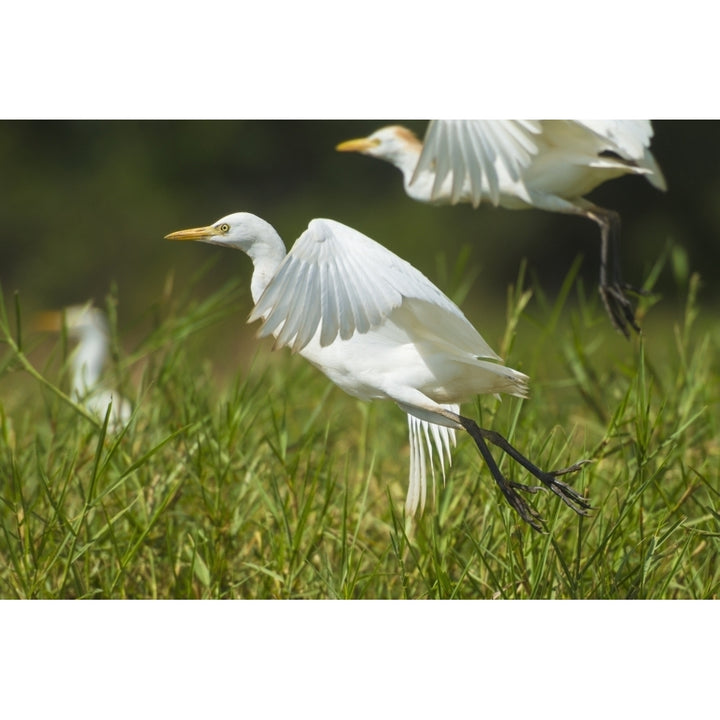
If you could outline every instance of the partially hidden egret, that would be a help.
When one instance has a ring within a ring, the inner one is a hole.
[[[271,225],[255,215],[243,212],[225,216],[210,226],[178,231],[165,236],[171,240],[193,240],[243,250],[255,264],[250,290],[255,305],[247,322],[262,321],[258,336],[274,335],[276,347],[287,346],[313,364],[344,391],[362,400],[391,399],[409,416],[410,467],[406,511],[410,517],[426,504],[426,451],[434,479],[433,451],[437,452],[442,473],[450,462],[456,429],[464,429],[472,436],[504,496],[525,521],[538,530],[542,529],[542,518],[516,491],[540,489],[508,481],[496,465],[485,441],[498,445],[579,514],[586,514],[590,506],[586,499],[556,477],[577,470],[582,463],[552,473],[539,469],[496,432],[482,428],[459,412],[459,403],[480,393],[504,393],[524,397],[527,392],[527,376],[504,365],[459,309],[417,269],[365,235],[341,223],[326,219],[313,219],[288,254],[283,241]]]
[[[71,306],[62,311],[47,311],[38,315],[34,324],[39,329],[58,332],[64,325],[70,339],[78,342],[71,356],[72,381],[71,386],[71,396],[101,421],[105,420],[109,404],[112,403],[108,425],[109,431],[116,432],[129,423],[132,412],[131,403],[116,391],[105,386],[101,381],[102,371],[108,354],[109,334],[107,319],[104,313],[89,302],[84,305]]]
[[[654,131],[649,120],[432,120],[421,143],[409,129],[399,126],[384,127],[367,137],[341,142],[335,149],[345,152],[357,152],[390,162],[402,171],[406,193],[416,201],[439,204],[472,203],[474,207],[485,201],[508,209],[537,208],[549,211],[583,216],[597,223],[601,229],[600,296],[614,326],[628,337],[630,325],[639,332],[632,305],[625,290],[639,292],[622,280],[617,248],[620,231],[620,217],[617,212],[600,207],[582,197],[604,182],[626,174],[641,174],[658,189],[666,190],[665,179],[649,148]]]

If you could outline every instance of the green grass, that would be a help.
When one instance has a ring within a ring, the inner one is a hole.
[[[552,470],[584,458],[592,460],[570,481],[587,493],[595,510],[582,519],[547,492],[530,499],[547,521],[549,532],[541,535],[523,523],[502,498],[471,440],[460,436],[450,473],[421,518],[412,523],[402,515],[409,466],[405,415],[391,403],[363,404],[345,395],[302,359],[245,336],[243,350],[212,333],[217,324],[237,329],[250,311],[248,292],[227,287],[204,299],[190,287],[178,295],[169,282],[164,295],[140,322],[150,326],[131,351],[114,335],[114,358],[109,374],[133,401],[135,411],[128,429],[114,436],[66,396],[68,340],[47,341],[30,334],[18,301],[0,313],[0,596],[7,598],[713,598],[720,592],[719,326],[711,312],[698,312],[696,276],[689,280],[682,310],[672,317],[649,299],[641,300],[644,334],[627,342],[613,331],[594,297],[576,278],[577,264],[558,295],[547,299],[536,284],[530,294],[522,277],[508,295],[506,326],[488,330],[501,308],[466,307],[467,314],[511,365],[532,375],[530,400],[480,398],[464,410],[500,432],[538,465]],[[529,481],[520,467],[494,451],[501,468],[514,480]]]

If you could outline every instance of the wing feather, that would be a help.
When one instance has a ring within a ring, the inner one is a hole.
[[[327,346],[334,340],[338,333],[339,327],[339,312],[336,288],[336,281],[331,268],[328,264],[323,264],[323,275],[325,282],[320,291],[322,296],[322,310],[320,322],[322,323],[320,342],[321,346]]]
[[[303,316],[299,322],[297,334],[300,337],[312,337],[318,326],[322,317],[322,300],[311,304],[304,308]],[[316,270],[319,272],[319,268]]]
[[[642,158],[645,150],[650,144],[653,132],[650,120],[582,120],[575,123],[590,130],[597,135],[615,151],[623,158],[637,160]]]
[[[435,177],[432,190],[432,197],[435,198],[439,193],[446,177],[453,170],[451,154],[452,153],[450,135],[453,127],[449,126],[445,128],[445,132],[438,133],[434,136],[435,148],[434,156],[429,163],[435,171]],[[422,153],[415,172],[419,171],[420,165],[423,156]]]
[[[356,282],[339,282],[338,291],[346,294],[345,312],[349,317],[347,323],[350,327],[349,331],[341,332],[341,338],[346,339],[351,336],[355,330],[361,333],[367,332],[373,325],[377,324],[380,313],[374,305],[372,297],[363,296],[356,278]],[[351,264],[347,264],[342,254],[336,257],[338,273],[337,278],[353,277],[354,269]]]
[[[312,221],[285,258],[253,309],[248,321],[263,320],[259,336],[275,335],[277,347],[287,345],[297,353],[318,333],[321,346],[328,346],[338,337],[346,340],[356,332],[364,333],[376,327],[407,299],[414,298],[433,307],[438,318],[454,327],[459,323],[472,327],[458,308],[417,269],[360,232],[333,220],[317,219]]]
[[[291,340],[299,333],[304,323],[308,316],[306,309],[295,303],[288,306],[282,327],[276,337],[276,346],[281,347],[290,344]],[[300,265],[297,270],[294,276],[294,289],[297,294],[301,296],[305,295],[309,284],[308,279],[312,272],[313,268],[307,265]]]
[[[527,167],[539,148],[532,137],[542,132],[541,122],[525,120],[432,120],[429,126],[424,139],[422,152],[413,175],[413,181],[421,172],[428,171],[435,173],[432,191],[432,200],[437,198],[448,175],[452,174],[451,193],[451,202],[455,203],[461,201],[463,194],[469,190],[473,204],[477,206],[483,199],[489,199],[497,206],[500,196],[500,173],[514,181],[518,180],[523,169]]]
[[[462,312],[450,313],[436,304],[419,299],[411,298],[404,303],[401,312],[403,318],[402,322],[413,329],[415,335],[431,341],[437,346],[445,346],[450,353],[465,352],[474,357],[495,360],[501,360]]]
[[[606,143],[610,145],[609,149],[613,150],[622,157],[636,162],[639,167],[647,169],[650,173],[647,178],[654,186],[663,191],[667,189],[667,183],[661,170],[650,150],[651,141],[654,134],[651,122],[647,120],[585,120],[575,122],[582,127],[591,131]]]

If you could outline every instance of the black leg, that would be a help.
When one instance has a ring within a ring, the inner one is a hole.
[[[588,461],[582,461],[567,468],[552,472],[543,471],[524,456],[497,432],[481,428],[471,419],[458,415],[458,421],[474,440],[500,489],[509,503],[528,524],[538,531],[544,532],[544,520],[515,490],[533,493],[545,488],[549,489],[578,514],[587,515],[591,507],[587,499],[572,488],[557,479],[558,476],[577,471]],[[507,480],[501,472],[487,446],[486,440],[497,446],[525,468],[541,482],[543,486],[529,486]]]
[[[625,290],[639,292],[622,280],[619,255],[620,217],[618,213],[594,207],[588,215],[597,222],[601,229],[601,254],[599,291],[604,306],[615,328],[629,338],[628,325],[639,333],[640,329],[636,322],[633,306],[625,294]]]

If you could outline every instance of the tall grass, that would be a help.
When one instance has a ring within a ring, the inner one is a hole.
[[[642,301],[644,333],[628,342],[614,334],[595,299],[578,281],[576,264],[558,295],[547,299],[536,282],[529,291],[523,272],[509,293],[504,334],[496,345],[511,365],[532,375],[530,400],[480,398],[464,410],[500,432],[540,466],[549,469],[592,459],[571,481],[590,497],[594,511],[581,519],[547,492],[531,498],[548,523],[547,534],[535,533],[506,505],[470,439],[460,437],[451,470],[423,516],[412,522],[402,514],[408,469],[407,427],[403,413],[391,403],[363,404],[345,395],[301,358],[260,345],[247,371],[235,371],[226,346],[209,344],[213,323],[234,315],[240,326],[249,309],[247,292],[229,287],[198,301],[191,286],[179,295],[171,286],[143,320],[152,327],[127,355],[114,330],[111,377],[134,402],[130,426],[116,435],[67,396],[67,341],[60,338],[49,353],[41,354],[24,318],[21,300],[0,309],[0,388],[6,389],[0,402],[0,596],[23,598],[710,598],[720,593],[719,325],[697,305],[698,277],[689,279],[683,312],[670,319],[649,298]],[[520,468],[496,452],[501,467],[513,480],[528,481]],[[461,277],[448,271],[461,294],[468,290]],[[115,294],[107,298],[113,330]]]

